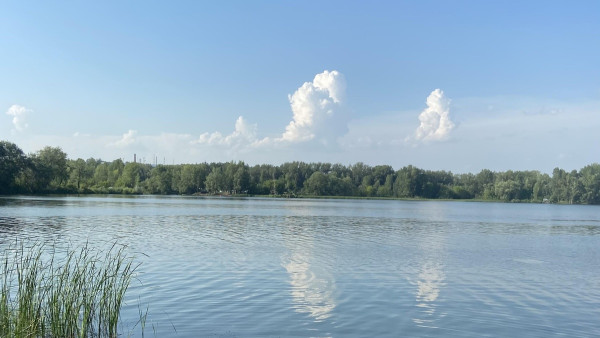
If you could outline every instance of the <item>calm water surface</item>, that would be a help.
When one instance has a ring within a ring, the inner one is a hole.
[[[126,243],[141,263],[138,276],[129,291],[123,313],[123,329],[126,336],[139,318],[139,307],[149,308],[145,335],[161,337],[339,337],[343,336],[370,337],[589,337],[600,336],[600,208],[595,206],[573,206],[485,203],[345,200],[311,200],[156,197],[34,197],[0,198],[0,245],[19,239],[36,239],[64,245],[88,241],[97,247],[105,247],[115,242]]]

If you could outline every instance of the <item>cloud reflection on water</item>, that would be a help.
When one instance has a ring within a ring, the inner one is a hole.
[[[336,303],[333,295],[336,288],[334,277],[325,266],[315,264],[324,260],[314,257],[314,234],[311,229],[302,226],[298,227],[292,225],[284,234],[285,241],[288,253],[282,257],[282,265],[286,270],[289,275],[290,291],[295,310],[296,312],[307,314],[316,321],[323,321],[330,317],[332,312],[336,308]]]
[[[285,264],[284,266],[290,276],[291,293],[292,299],[295,304],[295,311],[301,313],[306,313],[317,321],[321,321],[330,317],[332,312],[336,306],[333,296],[334,284],[332,280],[322,274],[316,274],[311,268],[310,262],[303,260],[308,257],[296,254],[292,254],[289,263]]]
[[[443,265],[440,263],[432,261],[426,261],[422,266],[418,276],[416,298],[416,306],[418,310],[415,317],[411,320],[416,324],[423,327],[435,327],[436,320],[445,315],[436,313],[437,307],[436,301],[437,302],[442,288],[444,285],[445,275],[443,271]]]
[[[419,327],[424,327],[437,328],[436,322],[445,316],[445,313],[438,313],[439,299],[445,285],[446,276],[444,272],[444,267],[445,247],[444,249],[445,236],[444,232],[440,232],[436,225],[440,222],[444,222],[447,216],[444,208],[435,208],[435,204],[434,207],[427,210],[430,223],[426,224],[418,243],[420,254],[419,271],[417,277],[416,285],[417,289],[415,294],[416,308],[412,321]]]

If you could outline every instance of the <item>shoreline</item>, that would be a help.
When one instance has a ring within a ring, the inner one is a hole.
[[[130,197],[140,196],[149,197],[184,197],[191,198],[195,197],[200,198],[232,198],[236,199],[243,198],[284,199],[312,199],[355,200],[371,200],[375,201],[379,200],[400,201],[422,201],[427,202],[431,201],[458,202],[489,203],[504,203],[527,204],[542,204],[565,205],[595,205],[593,204],[571,203],[558,202],[558,203],[538,201],[522,200],[517,200],[507,201],[499,199],[483,199],[479,198],[467,199],[433,198],[421,198],[417,197],[413,198],[402,197],[352,196],[334,196],[279,194],[281,195],[223,194],[155,194],[133,193],[129,194],[125,193],[87,193],[46,193],[24,194],[0,194],[0,198],[21,197],[19,196],[33,197],[37,196],[50,197],[90,197],[97,196]]]

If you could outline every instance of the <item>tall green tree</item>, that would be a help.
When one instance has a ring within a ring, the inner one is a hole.
[[[400,169],[396,174],[397,177],[394,186],[394,195],[398,197],[420,197],[423,190],[424,176],[424,171],[411,165],[409,165]]]
[[[178,183],[178,192],[181,194],[191,194],[200,192],[204,187],[204,183],[206,179],[208,172],[208,165],[204,163],[205,164],[187,164],[182,166],[181,170],[180,179]]]
[[[88,177],[86,169],[86,163],[83,159],[79,158],[79,159],[72,161],[68,161],[69,181],[69,185],[73,186],[79,191],[82,187],[82,182],[86,181]]]
[[[104,162],[99,164],[97,164],[99,165],[95,168],[92,180],[93,182],[93,186],[100,188],[107,188],[111,185],[109,181],[109,163]]]
[[[305,192],[310,195],[323,196],[330,195],[330,187],[329,176],[325,174],[320,171],[316,171],[306,180],[305,185]]]
[[[568,202],[568,180],[567,178],[568,174],[562,169],[558,168],[554,168],[551,181],[551,187],[552,191],[551,200],[552,202],[557,203],[561,202],[564,203]]]
[[[233,187],[234,193],[247,193],[249,189],[250,180],[250,176],[247,167],[242,161],[239,165],[233,177]]]
[[[134,162],[129,162],[124,165],[123,170],[121,175],[114,186],[132,189],[127,192],[131,192],[140,193],[142,190],[141,183],[145,181],[150,175],[151,166],[147,164],[143,164]]]
[[[206,188],[208,192],[212,193],[223,192],[223,181],[224,175],[223,170],[221,166],[213,166],[211,172],[207,175],[205,183]]]
[[[54,191],[60,188],[62,185],[68,178],[67,154],[58,147],[51,147],[47,146],[33,155],[32,157],[32,161],[35,174],[36,188],[40,191]]]
[[[580,173],[581,177],[582,189],[583,187],[582,201],[583,203],[592,204],[600,204],[600,164],[594,163],[595,164],[588,165],[581,169]]]
[[[9,193],[15,191],[15,180],[20,173],[27,167],[27,159],[23,152],[16,144],[5,141],[0,141],[0,194]]]
[[[125,163],[120,159],[116,159],[109,164],[108,171],[108,179],[107,184],[108,182],[109,187],[113,187],[117,185],[117,182],[123,174],[124,169],[125,167]]]
[[[162,165],[158,165],[150,170],[150,177],[145,182],[147,191],[153,194],[169,194],[173,192],[172,188],[173,172],[171,166]],[[125,169],[127,172],[127,164]],[[125,177],[125,171],[124,174]]]

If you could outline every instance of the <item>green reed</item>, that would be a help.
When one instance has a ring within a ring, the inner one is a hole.
[[[0,337],[116,337],[124,296],[134,275],[137,265],[133,265],[133,259],[126,255],[124,246],[114,245],[105,252],[92,249],[87,244],[77,249],[69,249],[64,252],[57,252],[55,248],[36,243],[26,248],[22,242],[13,245],[0,254],[2,260],[0,270]]]

